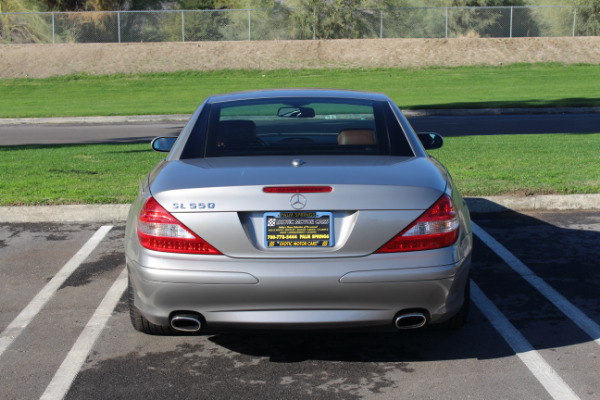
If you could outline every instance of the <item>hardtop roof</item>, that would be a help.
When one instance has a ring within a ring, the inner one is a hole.
[[[323,98],[356,99],[380,101],[391,101],[385,94],[359,91],[331,89],[268,89],[266,90],[259,90],[238,92],[212,95],[207,98],[208,103],[215,103],[240,100],[288,98]]]

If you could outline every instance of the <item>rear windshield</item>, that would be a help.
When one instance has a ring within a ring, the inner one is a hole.
[[[375,101],[336,99],[279,99],[234,101],[213,104],[210,108],[204,149],[206,157],[269,155],[394,155],[412,156],[413,153],[397,121],[386,103]]]

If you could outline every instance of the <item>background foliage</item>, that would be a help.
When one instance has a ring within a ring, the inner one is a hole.
[[[498,37],[561,36],[574,34],[578,36],[600,35],[600,0],[328,0],[120,0],[0,0],[0,43],[110,42],[195,41],[247,40],[252,30],[252,39],[318,39],[400,37]],[[76,13],[62,14],[52,21],[48,15],[7,16],[2,13],[50,11],[146,11],[151,10],[182,10],[178,13],[128,13],[118,16],[108,13],[88,14]],[[556,10],[523,8],[516,9],[514,19],[519,24],[514,26],[511,14],[505,9],[485,9],[481,7],[495,7],[545,5],[577,5],[577,24],[573,30],[573,9]],[[442,6],[457,7],[449,11],[422,8]],[[184,13],[183,10],[218,10],[211,12]],[[247,9],[252,9],[252,29],[248,28],[249,15]],[[448,27],[443,23],[447,17]]]
[[[582,21],[578,28],[577,34],[582,35],[600,35],[600,0],[575,0],[577,5],[584,6],[579,11],[578,16]]]
[[[342,10],[362,8],[372,8],[379,9],[383,8],[414,7],[463,6],[471,7],[502,6],[553,5],[583,5],[588,6],[597,11],[600,6],[600,0],[284,0],[280,1],[274,0],[134,0],[0,0],[0,12],[71,11],[107,11],[176,9],[193,10],[247,9],[288,7],[286,8],[306,7],[310,9],[332,10],[339,14]]]

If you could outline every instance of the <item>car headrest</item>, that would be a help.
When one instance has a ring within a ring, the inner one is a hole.
[[[218,147],[227,148],[230,150],[239,149],[250,146],[257,146],[256,127],[254,122],[250,120],[226,120],[224,121],[220,121],[218,127]]]
[[[375,136],[375,132],[371,129],[343,129],[338,135],[338,145],[372,145],[376,144]]]

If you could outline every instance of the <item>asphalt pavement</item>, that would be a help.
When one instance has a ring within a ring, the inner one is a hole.
[[[583,134],[600,132],[600,107],[581,108],[499,109],[469,110],[409,110],[403,111],[415,130],[423,132],[436,132],[446,137],[478,135],[531,134],[566,133]],[[148,141],[157,136],[177,136],[191,115],[150,115],[146,116],[91,117],[0,119],[0,146],[13,145],[81,144],[104,143],[120,143]]]
[[[404,398],[433,399],[574,399],[591,400],[600,398],[600,300],[599,296],[600,218],[597,212],[515,213],[511,212],[474,215],[475,231],[471,281],[472,294],[471,311],[466,325],[458,331],[342,332],[303,331],[299,332],[259,331],[155,337],[135,331],[129,321],[123,251],[124,224],[0,224],[1,270],[0,289],[0,399],[140,399],[153,398],[186,399],[355,399],[384,400]]]

